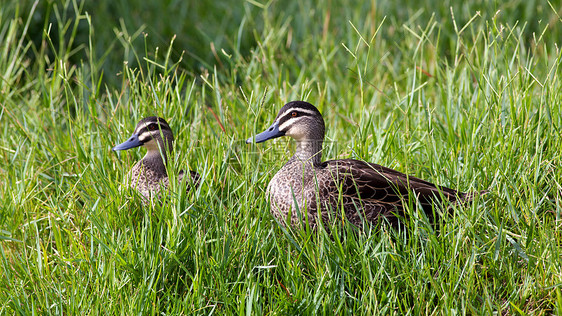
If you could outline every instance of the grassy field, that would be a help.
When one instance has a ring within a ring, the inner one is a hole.
[[[562,80],[561,69],[562,11],[556,1],[440,1],[371,1],[358,5],[353,1],[285,2],[236,1],[162,4],[132,1],[38,2],[3,1],[0,11],[0,313],[5,314],[365,314],[485,314],[562,314]],[[374,162],[444,185],[465,191],[490,190],[488,194],[467,207],[456,207],[435,229],[413,208],[404,232],[384,226],[358,233],[351,227],[331,227],[337,234],[280,228],[270,214],[265,189],[272,176],[292,154],[293,142],[284,138],[258,145],[246,145],[243,140],[269,126],[282,104],[299,98],[317,105],[327,121],[324,159],[353,158]],[[126,172],[144,153],[143,148],[115,154],[109,149],[129,137],[139,118],[155,114],[166,118],[177,136],[172,171],[191,168],[202,174],[202,186],[188,193],[174,185],[162,202],[144,206],[136,193],[118,189]]]

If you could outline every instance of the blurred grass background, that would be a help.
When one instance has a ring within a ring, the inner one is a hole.
[[[145,53],[150,56],[158,46],[160,51],[168,51],[174,38],[171,56],[173,60],[181,60],[181,67],[195,75],[217,66],[222,73],[230,70],[228,61],[223,52],[241,58],[248,57],[251,51],[257,47],[257,37],[285,24],[289,37],[285,38],[283,53],[306,60],[302,53],[315,50],[303,49],[303,45],[319,48],[329,51],[343,43],[349,44],[354,43],[354,27],[373,34],[382,18],[388,19],[388,27],[382,28],[378,37],[393,44],[390,53],[400,55],[398,44],[408,30],[401,26],[425,24],[429,21],[436,21],[439,28],[439,56],[450,60],[455,54],[456,32],[472,20],[469,31],[484,29],[491,21],[499,19],[504,27],[518,28],[522,41],[531,45],[541,37],[545,43],[555,43],[562,35],[556,26],[559,20],[560,3],[536,0],[526,1],[405,1],[399,4],[388,1],[335,1],[329,0],[286,3],[282,1],[236,1],[232,0],[203,2],[191,1],[102,1],[41,1],[37,3],[26,36],[36,47],[40,47],[45,38],[45,30],[49,30],[50,37],[53,41],[51,49],[46,52],[50,58],[63,47],[71,53],[70,60],[76,64],[93,56],[112,84],[118,83],[115,77],[120,73],[125,62],[132,67],[139,67],[136,56]],[[35,2],[27,1],[6,1],[2,11],[10,18],[17,10],[21,18],[25,18]],[[94,32],[92,50],[88,50],[90,31]],[[83,17],[87,13],[91,18],[91,27]],[[72,27],[72,33],[64,28]],[[29,57],[33,58],[34,54],[30,52]]]
[[[380,1],[362,2],[329,0],[314,2],[206,1],[3,1],[0,7],[0,289],[0,313],[219,314],[559,314],[562,303],[561,239],[562,183],[560,144],[562,90],[560,76],[561,4],[555,1]],[[445,218],[438,231],[416,214],[408,223],[408,234],[383,228],[357,233],[350,227],[330,227],[341,234],[280,229],[270,215],[264,190],[269,180],[290,156],[292,142],[282,139],[255,147],[242,141],[269,125],[284,102],[302,98],[318,106],[328,125],[324,159],[352,158],[375,162],[440,184],[468,191],[490,189],[488,197]],[[177,136],[175,169],[191,167],[204,176],[201,188],[188,194],[174,186],[163,204],[143,205],[134,192],[118,190],[123,176],[143,154],[143,149],[115,155],[109,148],[129,136],[139,118],[157,114],[167,119]]]

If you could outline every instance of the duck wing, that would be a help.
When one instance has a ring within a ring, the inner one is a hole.
[[[187,192],[189,192],[191,188],[190,184],[192,184],[195,188],[199,186],[201,178],[199,174],[193,170],[189,170],[189,177],[192,179],[186,178],[187,184]],[[187,173],[180,169],[179,176],[180,182],[185,177]]]
[[[395,212],[403,210],[403,204],[413,198],[417,199],[430,219],[433,217],[432,202],[437,201],[448,200],[452,202],[465,200],[467,194],[456,190],[434,184],[426,181],[377,164],[350,159],[326,161],[321,166],[328,171],[323,174],[330,174],[331,179],[324,178],[324,183],[320,184],[320,188],[330,192],[324,192],[325,195],[338,196],[340,200],[338,204],[343,203],[349,219],[351,208],[355,214],[359,204],[363,208],[366,219],[371,221],[380,216],[395,217]],[[415,204],[417,200],[410,200]]]

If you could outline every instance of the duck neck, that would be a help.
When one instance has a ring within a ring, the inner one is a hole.
[[[160,153],[159,151],[149,150],[142,160],[143,167],[150,169],[154,171],[158,174],[167,175],[166,167],[167,157],[166,152]]]
[[[322,150],[323,140],[303,140],[296,142],[296,149],[295,153],[293,157],[303,162],[307,162],[312,164],[313,166],[317,166],[321,164],[322,154]]]

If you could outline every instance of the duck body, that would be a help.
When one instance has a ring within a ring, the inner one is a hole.
[[[124,184],[138,191],[144,198],[149,199],[154,196],[157,196],[162,189],[166,189],[169,185],[169,178],[165,168],[165,163],[162,161],[159,162],[155,159],[151,159],[145,156],[142,160],[138,161],[131,169],[124,179]],[[200,177],[198,173],[193,171],[188,171],[194,185],[198,185]],[[185,172],[181,169],[176,179],[180,182],[184,180]],[[190,189],[188,185],[187,192]]]
[[[312,228],[317,226],[318,211],[322,212],[320,216],[325,223],[329,223],[337,219],[342,220],[337,211],[342,209],[348,221],[356,226],[361,227],[365,221],[375,224],[384,216],[393,226],[398,226],[398,218],[403,210],[403,203],[408,203],[410,197],[416,198],[411,202],[415,205],[418,201],[429,218],[433,222],[433,213],[432,204],[436,199],[444,198],[452,202],[465,198],[467,194],[428,182],[373,163],[350,159],[334,160],[323,162],[317,167],[293,157],[277,172],[268,185],[267,190],[274,216],[280,221],[284,221],[290,213],[290,224],[295,227],[300,222],[307,219]],[[303,213],[307,218],[299,217],[297,209]]]
[[[434,214],[433,205],[441,201],[459,202],[469,200],[471,195],[452,189],[440,186],[377,164],[351,159],[321,161],[324,132],[324,121],[319,111],[311,104],[301,101],[294,101],[285,105],[280,111],[273,125],[264,132],[255,137],[256,143],[285,135],[290,136],[297,141],[295,153],[283,167],[272,178],[267,188],[267,194],[270,200],[272,213],[282,224],[286,220],[293,227],[305,221],[314,229],[317,225],[318,217],[326,224],[345,219],[357,226],[362,227],[365,222],[375,224],[384,216],[394,227],[399,224],[398,218],[404,215],[404,204],[420,205],[432,222]]]
[[[173,148],[173,143],[174,139],[173,134],[167,122],[163,119],[155,116],[151,116],[143,119],[138,123],[132,136],[126,141],[114,147],[113,151],[125,150],[141,146],[147,148],[147,152],[145,156],[133,166],[124,179],[124,185],[137,190],[146,200],[158,195],[160,191],[167,188],[169,184],[169,178],[166,168],[166,164],[169,154]],[[190,171],[189,175],[193,184],[197,185],[199,181],[200,177],[196,172]],[[189,178],[185,176],[185,172],[181,170],[177,177],[180,182]],[[189,185],[187,189],[189,192]]]

